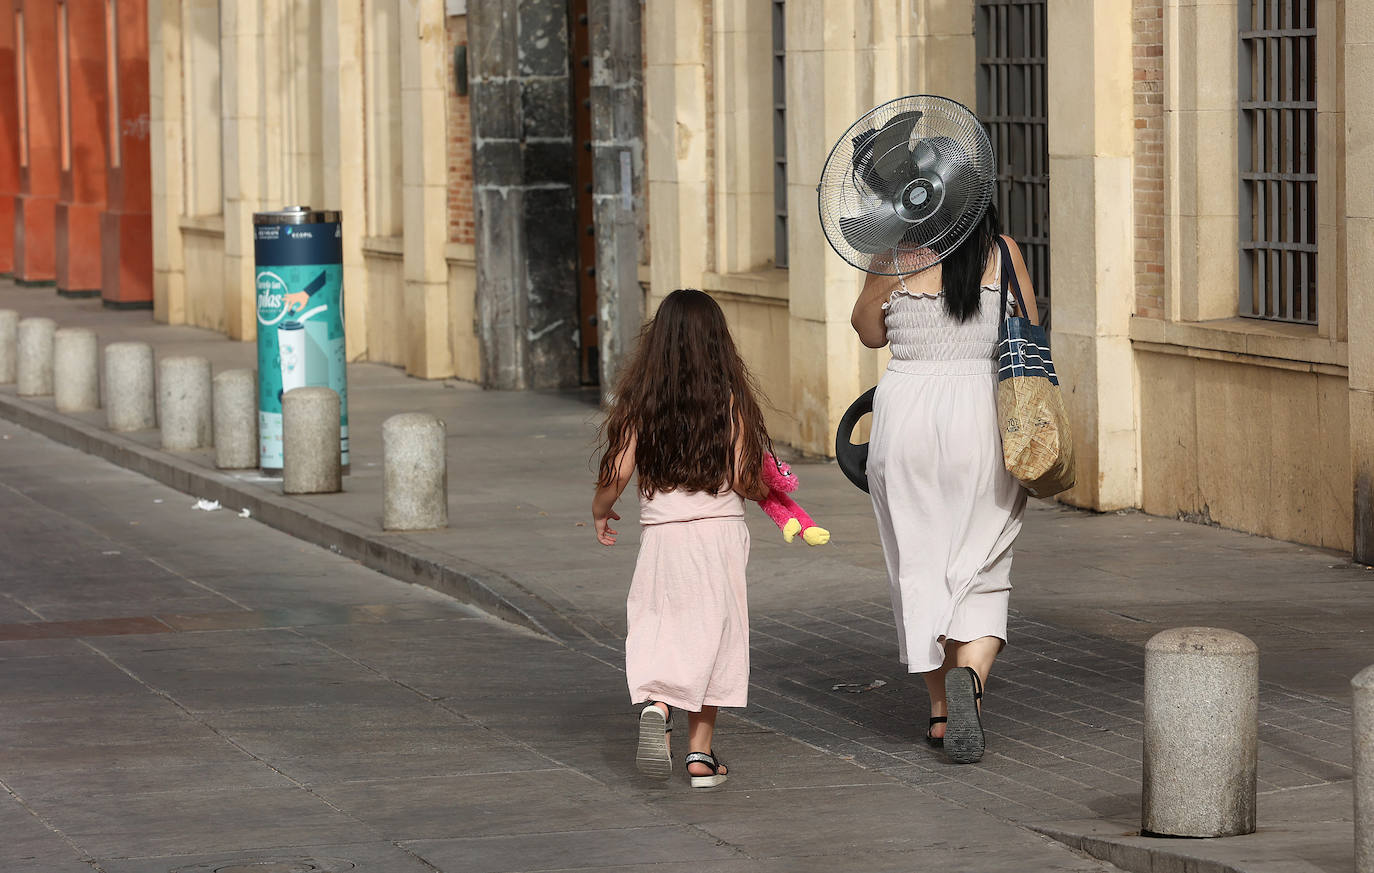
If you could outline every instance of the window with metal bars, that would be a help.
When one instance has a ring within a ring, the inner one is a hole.
[[[774,197],[775,219],[775,265],[783,269],[788,266],[788,223],[787,190],[785,40],[785,0],[773,0],[772,6],[773,98]]]
[[[1046,0],[975,0],[975,19],[977,111],[991,138],[998,165],[996,200],[1004,232],[1016,240],[1024,253],[1042,323],[1051,326],[1050,285],[1049,164],[1047,133],[1047,33]]]
[[[1273,320],[1315,324],[1317,320],[1317,232],[1316,41],[1315,0],[1241,0],[1239,11],[1239,60],[1240,280],[1239,311],[1242,315]]]

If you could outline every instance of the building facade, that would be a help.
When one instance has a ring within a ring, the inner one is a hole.
[[[416,377],[469,379],[496,388],[607,387],[646,314],[674,287],[703,287],[721,303],[768,397],[774,437],[812,455],[832,455],[836,424],[850,402],[879,379],[886,357],[859,346],[848,317],[861,277],[828,248],[816,217],[816,183],[831,146],[864,111],[901,95],[933,92],[965,102],[986,122],[999,156],[998,200],[1006,227],[1024,249],[1050,329],[1079,448],[1078,485],[1061,499],[1103,511],[1129,507],[1374,556],[1374,351],[1347,339],[1374,323],[1374,296],[1361,281],[1374,257],[1374,189],[1360,182],[1373,167],[1374,104],[1344,87],[1374,72],[1374,0],[288,0],[147,0],[147,143],[151,150],[150,293],[158,320],[208,327],[247,341],[255,336],[251,213],[298,203],[343,211],[349,358],[400,365]],[[97,0],[0,0],[0,88],[0,180],[0,270],[57,281],[60,204],[66,204],[68,286],[82,291],[95,273],[70,252],[71,233],[113,235],[116,221],[88,219],[102,201],[106,217],[137,188],[113,175],[115,125],[92,124],[137,87],[101,88],[94,58],[137,55],[136,39],[101,46],[97,27],[69,17]],[[23,50],[66,27],[65,53]],[[122,144],[139,119],[120,108]],[[118,62],[119,76],[135,75],[137,59]],[[120,11],[143,0],[106,0]]]

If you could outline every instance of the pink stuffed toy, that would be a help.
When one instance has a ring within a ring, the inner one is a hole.
[[[765,453],[761,479],[769,489],[769,496],[757,502],[764,511],[780,528],[786,542],[791,542],[799,531],[807,545],[820,545],[828,542],[831,534],[825,529],[818,527],[805,511],[788,495],[798,489],[798,479],[787,464],[777,460],[773,454]]]

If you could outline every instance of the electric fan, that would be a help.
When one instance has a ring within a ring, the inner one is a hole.
[[[969,236],[992,199],[996,177],[993,148],[982,124],[968,108],[955,101],[934,95],[915,95],[896,99],[867,112],[839,139],[827,159],[817,188],[820,220],[830,246],[848,263],[867,272],[885,275],[910,275],[935,265]]]
[[[848,263],[867,272],[882,275],[909,275],[933,267],[965,241],[979,222],[992,200],[996,178],[995,160],[990,138],[973,112],[956,101],[933,95],[913,95],[892,100],[866,113],[846,131],[830,152],[817,187],[819,217],[829,244]],[[851,435],[859,420],[873,409],[874,388],[859,396],[842,417],[836,437],[836,461],[850,482],[866,492],[868,446],[851,443]]]

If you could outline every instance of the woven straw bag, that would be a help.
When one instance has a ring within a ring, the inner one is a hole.
[[[1024,317],[1026,309],[1007,245],[1000,235],[997,240],[1001,256],[1002,313],[1006,312],[1008,288],[1015,296],[1019,315],[1005,317],[999,330],[997,403],[1005,468],[1035,497],[1048,497],[1071,488],[1075,481],[1073,439],[1044,329]]]

